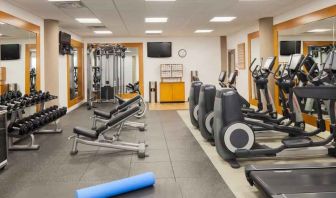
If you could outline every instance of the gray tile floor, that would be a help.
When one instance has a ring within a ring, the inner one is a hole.
[[[39,151],[17,151],[9,153],[9,165],[0,174],[0,198],[28,198],[35,197],[61,198],[73,197],[76,189],[111,181],[149,171],[154,172],[157,178],[157,182],[154,187],[141,190],[120,196],[125,197],[185,198],[222,197],[230,198],[234,196],[206,155],[183,122],[176,111],[152,111],[147,113],[145,118],[140,119],[148,124],[147,130],[143,132],[127,129],[122,134],[122,140],[136,142],[144,139],[149,146],[148,151],[149,157],[140,160],[133,152],[124,152],[108,149],[79,145],[79,153],[75,156],[68,155],[72,144],[67,139],[72,133],[73,126],[78,126],[90,127],[89,117],[92,113],[83,106],[70,113],[61,121],[61,125],[64,130],[63,134],[45,135],[39,135],[35,138],[41,147]],[[111,109],[105,103],[104,108]]]

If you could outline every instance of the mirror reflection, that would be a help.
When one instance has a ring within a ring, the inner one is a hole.
[[[251,41],[251,62],[250,69],[251,73],[256,70],[258,66],[262,65],[260,57],[260,41],[258,36],[257,38],[253,38]],[[257,100],[257,90],[256,85],[255,83],[251,83],[252,87],[252,99]],[[254,62],[252,61],[255,60]]]
[[[69,74],[70,84],[70,99],[72,100],[78,96],[78,52],[77,48],[73,48],[71,55],[69,56],[70,60]]]
[[[135,93],[139,91],[139,65],[138,48],[127,48],[125,55],[124,71],[123,77],[124,75],[124,82],[125,84],[123,85],[124,91],[126,88],[126,92],[129,93]]]
[[[330,53],[331,51],[335,50],[335,29],[336,17],[326,19],[314,22],[290,29],[284,30],[279,32],[279,55],[278,53],[280,67],[287,68],[293,65],[292,54],[302,54],[304,57],[304,63],[300,69],[294,72],[299,72],[295,79],[296,86],[304,86],[312,82],[313,79],[317,77],[323,77],[324,74],[327,79],[327,75],[324,70]],[[298,98],[298,102],[300,106],[301,111],[307,114],[313,115],[317,118],[318,111],[321,107],[324,119],[328,119],[328,107],[329,101],[316,101],[312,99],[302,99]],[[281,104],[281,98],[279,98],[279,104]],[[279,71],[285,71],[280,69]]]
[[[1,56],[0,63],[1,70],[0,83],[1,89],[0,94],[10,90],[18,90],[24,93],[34,92],[37,89],[36,84],[36,34],[13,26],[5,23],[0,22],[0,52]]]

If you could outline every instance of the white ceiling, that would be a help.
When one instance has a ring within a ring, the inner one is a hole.
[[[196,29],[214,29],[214,32],[205,35],[215,36],[231,34],[251,24],[256,24],[258,19],[263,17],[276,16],[290,10],[315,0],[266,0],[262,1],[216,0],[176,0],[176,2],[146,2],[143,0],[81,0],[86,7],[83,8],[61,9],[46,0],[5,0],[8,2],[26,10],[45,19],[52,19],[59,20],[62,27],[81,36],[94,36],[93,31],[85,25],[78,23],[75,18],[82,17],[84,18],[95,17],[99,18],[107,28],[113,32],[113,36],[124,37],[136,37],[145,36],[145,30],[155,29],[163,29],[163,36],[193,36]],[[209,20],[215,16],[237,16],[236,20],[230,23],[210,23]],[[168,23],[160,24],[144,24],[144,17],[168,17]]]

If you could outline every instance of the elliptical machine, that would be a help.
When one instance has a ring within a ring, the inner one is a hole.
[[[198,114],[199,106],[198,107],[199,99],[200,89],[203,83],[200,81],[195,81],[191,83],[191,85],[189,97],[189,113],[192,125],[197,128],[199,128],[198,118]]]
[[[210,136],[212,136],[211,134],[208,136],[206,135],[207,133],[212,133],[212,120],[213,116],[210,114],[213,110],[213,105],[214,98],[214,94],[216,91],[216,87],[213,85],[205,85],[205,86],[210,88],[202,88],[203,84],[197,77],[197,81],[193,81],[191,84],[189,99],[189,112],[191,121],[193,125],[197,128],[199,128],[201,124],[201,129],[199,130],[203,131],[204,137],[208,137],[207,139],[211,140]],[[221,87],[225,86],[226,72],[222,71],[219,76],[218,80]],[[200,99],[202,102],[202,113],[200,117],[199,115],[200,103]],[[199,118],[201,118],[202,122],[198,122]],[[211,117],[207,118],[209,114],[210,116]],[[205,90],[209,90],[205,92],[204,93]],[[213,93],[209,95],[208,96],[209,93]],[[213,104],[207,104],[209,103],[209,102]],[[201,92],[203,92],[202,94],[201,96]]]
[[[240,168],[237,158],[262,157],[276,156],[276,154],[286,149],[297,148],[302,148],[323,146],[333,142],[336,140],[336,123],[335,119],[336,85],[313,86],[316,84],[323,78],[323,74],[327,74],[330,79],[335,79],[336,67],[336,61],[335,52],[331,52],[328,57],[320,77],[310,80],[312,85],[304,87],[295,87],[293,90],[296,96],[302,98],[312,98],[316,100],[316,103],[320,103],[321,100],[330,100],[329,104],[331,125],[330,128],[331,133],[326,139],[319,141],[315,141],[308,137],[306,133],[296,137],[287,137],[282,139],[280,147],[271,148],[258,144],[255,140],[255,134],[249,125],[244,122],[244,116],[240,109],[239,96],[235,90],[231,89],[225,89],[217,92],[215,102],[214,134],[216,149],[220,156],[229,163],[234,168]],[[311,135],[316,135],[321,132],[325,131],[325,122],[322,118],[318,118],[323,120],[319,123],[323,126],[316,126],[320,129],[318,133],[308,134]],[[335,157],[336,151],[334,145],[329,145],[331,146],[328,150],[328,154]]]

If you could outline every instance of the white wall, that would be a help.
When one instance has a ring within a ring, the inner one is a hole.
[[[190,81],[190,70],[198,70],[200,79],[201,81],[217,85],[218,84],[217,80],[221,69],[220,54],[220,37],[165,37],[161,38],[155,37],[147,37],[145,38],[98,38],[85,39],[85,47],[87,43],[131,43],[140,42],[144,43],[144,90],[145,99],[148,100],[148,85],[149,81],[155,81],[160,82],[160,64],[184,64],[184,75],[186,100],[189,95]],[[172,58],[147,58],[147,49],[146,42],[156,42],[154,41],[172,42]],[[183,48],[187,50],[188,55],[184,58],[180,58],[178,55],[178,50]],[[85,56],[85,65],[87,62]]]
[[[258,27],[259,26],[255,25],[254,26],[244,30],[236,33],[227,37],[227,49],[235,49],[235,63],[238,63],[238,54],[237,45],[241,43],[245,43],[245,69],[243,70],[239,70],[239,72],[238,76],[236,80],[236,86],[239,91],[239,92],[244,98],[248,99],[248,71],[249,67],[248,60],[248,37],[247,39],[248,34],[253,32],[258,31]],[[259,49],[251,49],[251,51],[259,51]]]
[[[0,66],[2,67],[6,67],[6,82],[7,84],[16,83],[18,87],[18,91],[19,90],[23,93],[25,93],[25,45],[28,44],[35,44],[36,42],[35,40],[27,39],[6,39],[8,40],[0,39],[0,44],[20,44],[20,59],[16,60],[11,60],[1,61],[0,59]]]

